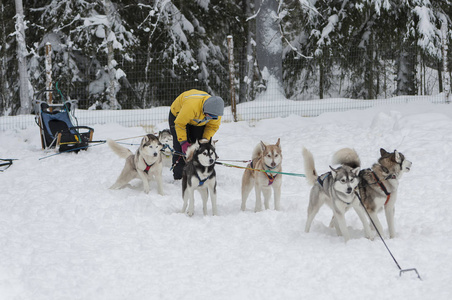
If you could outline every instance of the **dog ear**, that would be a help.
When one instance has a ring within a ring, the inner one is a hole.
[[[262,150],[263,152],[267,146],[266,145],[263,141],[260,141],[261,146]]]
[[[333,178],[334,180],[337,174],[337,169],[332,168],[334,167],[329,166],[332,171],[331,173]]]
[[[276,146],[280,148],[280,139],[279,137],[276,143]]]
[[[215,146],[216,142],[218,142],[218,140],[213,140],[212,137],[209,139],[209,144],[213,146]]]
[[[381,148],[380,151],[380,155],[383,157],[387,157],[389,154],[385,149]]]
[[[360,167],[359,167],[352,169],[352,172],[357,178],[360,172]]]
[[[402,161],[401,154],[396,150],[394,150],[395,159],[395,163],[396,162],[400,164]]]
[[[142,138],[141,145],[143,145],[147,142],[149,141],[149,137],[150,136],[146,135]]]

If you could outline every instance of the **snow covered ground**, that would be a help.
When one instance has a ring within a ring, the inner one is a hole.
[[[158,196],[154,182],[149,195],[143,194],[141,181],[131,181],[133,188],[109,190],[125,164],[105,145],[93,147],[86,152],[63,154],[39,160],[43,156],[54,153],[42,151],[37,126],[0,133],[0,158],[18,158],[9,169],[0,174],[0,299],[52,300],[57,299],[314,299],[450,299],[452,292],[452,205],[452,106],[445,104],[429,104],[413,103],[336,113],[326,113],[312,119],[295,116],[262,120],[249,126],[247,122],[224,123],[216,135],[218,153],[221,159],[248,160],[254,147],[260,140],[273,143],[280,137],[283,151],[283,168],[284,172],[303,173],[301,150],[303,145],[313,152],[319,172],[327,171],[333,152],[343,147],[354,147],[360,155],[364,167],[369,167],[378,157],[380,148],[402,151],[413,163],[412,170],[402,178],[396,210],[396,238],[385,240],[402,268],[417,268],[423,280],[418,280],[412,271],[399,277],[399,270],[380,240],[371,241],[364,238],[360,222],[353,210],[348,213],[346,219],[352,238],[347,244],[328,226],[332,212],[324,206],[314,221],[310,234],[303,232],[310,188],[304,178],[287,176],[283,177],[282,210],[253,213],[254,193],[249,200],[247,212],[240,211],[240,186],[242,170],[217,166],[219,216],[203,216],[199,194],[195,206],[195,215],[191,218],[178,212],[182,206],[180,182],[174,182],[168,168],[163,171],[165,196]],[[129,128],[110,123],[95,126],[95,139],[118,139],[146,134],[142,127]],[[163,129],[167,124],[161,123],[155,128]],[[380,217],[387,229],[383,212]],[[139,143],[138,138],[126,142]]]

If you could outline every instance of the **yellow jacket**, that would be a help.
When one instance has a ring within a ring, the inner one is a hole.
[[[216,132],[219,128],[221,121],[221,116],[219,116],[217,120],[213,120],[213,119],[201,122],[199,122],[205,118],[203,111],[203,107],[205,100],[211,96],[207,93],[199,90],[192,89],[183,93],[177,97],[171,106],[171,112],[176,117],[175,122],[175,128],[177,136],[179,142],[187,141],[187,135],[186,128],[187,124],[195,126],[205,126],[203,138],[210,139]]]

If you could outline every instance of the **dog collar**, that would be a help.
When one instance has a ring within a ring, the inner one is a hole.
[[[265,164],[266,167],[271,170],[277,167],[278,166],[272,167],[271,167]]]

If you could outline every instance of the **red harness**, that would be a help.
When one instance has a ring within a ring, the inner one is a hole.
[[[372,173],[376,182],[380,187],[387,197],[385,202],[384,205],[386,206],[390,199],[391,193],[389,193],[385,186],[380,180],[374,171],[372,171]]]
[[[154,163],[150,165],[149,166],[143,157],[144,164],[145,162],[146,168],[145,167],[144,171],[147,175],[150,169],[155,163]]]

